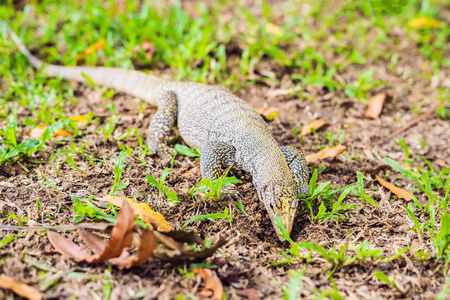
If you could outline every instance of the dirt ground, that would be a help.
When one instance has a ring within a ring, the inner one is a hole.
[[[370,247],[383,250],[385,257],[396,254],[398,248],[413,247],[397,260],[390,262],[368,260],[363,263],[339,267],[333,275],[334,284],[325,273],[333,267],[322,258],[308,263],[304,261],[272,267],[267,265],[284,260],[279,250],[288,251],[289,244],[280,242],[274,231],[264,207],[259,201],[249,174],[234,169],[231,173],[244,181],[238,186],[248,217],[225,198],[219,202],[205,201],[191,197],[186,191],[200,180],[199,161],[178,155],[167,179],[167,186],[178,193],[181,202],[171,204],[143,179],[149,173],[158,179],[165,167],[157,156],[145,158],[150,167],[138,167],[138,161],[127,156],[122,178],[126,185],[125,196],[144,202],[150,199],[149,205],[163,214],[174,227],[179,228],[193,216],[223,211],[227,206],[235,211],[231,225],[224,220],[193,222],[186,228],[211,238],[221,235],[229,237],[229,243],[207,260],[222,282],[229,299],[280,299],[290,279],[289,270],[299,270],[308,264],[302,283],[301,297],[308,299],[335,285],[341,296],[350,299],[431,299],[445,286],[445,277],[434,260],[417,260],[412,254],[419,250],[432,251],[431,245],[410,228],[415,226],[405,210],[407,203],[376,183],[374,175],[389,174],[389,178],[407,189],[413,188],[413,183],[385,165],[383,158],[389,157],[397,161],[405,160],[403,150],[395,140],[404,138],[413,154],[450,163],[450,123],[433,113],[416,124],[412,123],[419,115],[433,109],[438,104],[436,89],[418,76],[412,86],[405,79],[404,73],[421,72],[421,55],[406,41],[398,47],[404,51],[398,62],[397,72],[393,73],[386,64],[376,64],[374,77],[387,83],[370,94],[388,93],[393,96],[385,105],[379,120],[364,119],[366,106],[341,94],[315,88],[305,90],[315,101],[286,94],[282,86],[272,86],[259,82],[236,93],[254,107],[277,107],[281,115],[267,124],[279,144],[300,148],[307,154],[318,152],[318,147],[327,145],[326,133],[344,134],[345,155],[312,164],[312,169],[321,168],[317,182],[331,181],[334,189],[356,182],[356,171],[366,174],[365,186],[369,195],[377,202],[378,208],[365,204],[356,196],[347,196],[345,203],[358,203],[356,207],[344,213],[347,219],[327,220],[314,224],[306,211],[297,215],[291,237],[295,241],[310,241],[327,249],[344,244],[357,244],[365,240],[373,241]],[[196,279],[183,277],[178,269],[187,269],[189,265],[177,265],[151,260],[129,270],[110,269],[104,264],[77,263],[56,253],[46,237],[35,232],[1,232],[1,236],[16,233],[24,236],[0,249],[0,272],[15,277],[18,281],[39,287],[55,280],[55,285],[44,293],[46,299],[73,299],[74,294],[80,299],[101,299],[104,274],[110,273],[113,281],[111,299],[131,299],[136,292],[146,289],[143,299],[172,299],[187,292],[196,295],[201,285]],[[30,172],[25,174],[19,166],[2,166],[0,173],[0,210],[2,225],[14,224],[13,220],[4,217],[10,214],[27,217],[34,222],[48,225],[71,224],[74,217],[72,196],[83,198],[106,195],[111,191],[115,158],[120,152],[117,142],[105,142],[93,123],[75,144],[79,146],[87,142],[94,143],[85,149],[94,157],[105,161],[94,166],[74,156],[77,166],[88,172],[84,175],[65,162],[65,155],[54,160],[60,166],[58,175],[54,164],[46,164],[50,154],[67,147],[68,142],[55,139],[32,160],[44,163],[23,162]],[[111,114],[107,107],[113,101],[120,116],[115,135],[119,135],[132,127],[147,128],[156,108],[145,105],[144,113],[139,112],[139,99],[117,93],[112,100],[104,100],[99,89],[73,82],[79,102],[65,106],[65,115],[79,115],[91,112],[102,117],[99,126],[104,125]],[[316,119],[324,119],[330,124],[315,134],[301,138],[291,130]],[[287,74],[262,60],[255,69],[273,73],[282,82],[289,79]],[[375,269],[394,277],[399,287],[395,289],[373,278]],[[39,269],[29,263],[34,262],[57,269],[42,278]],[[70,278],[64,275],[70,270],[102,277]],[[441,71],[437,80],[448,85],[450,72],[448,68]],[[361,70],[355,69],[339,75],[347,82]],[[136,150],[139,142],[133,137],[120,141]],[[62,195],[47,184],[40,171],[55,182]],[[71,240],[79,241],[75,232],[64,232]],[[16,299],[13,294],[6,292],[5,299]],[[39,197],[42,207],[37,211],[36,201]],[[180,137],[176,129],[171,137]]]

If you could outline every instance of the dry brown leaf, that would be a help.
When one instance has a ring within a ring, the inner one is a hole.
[[[327,124],[327,122],[323,120],[319,119],[317,119],[308,124],[303,127],[301,131],[301,135],[304,136],[310,134],[312,129],[316,130]]]
[[[112,231],[111,236],[112,236],[111,241],[107,244],[103,253],[99,256],[98,260],[102,261],[111,258],[120,256],[124,248],[131,246],[133,238],[131,233],[136,226],[135,215],[133,208],[129,202],[124,200],[120,211],[117,218],[117,222]]]
[[[132,230],[136,227],[135,214],[131,205],[128,201],[123,200],[123,206],[117,218],[117,222],[112,231],[112,235],[111,242],[97,235],[85,230],[79,230],[79,235],[85,242],[96,253],[92,255],[82,248],[66,238],[60,235],[50,231],[46,232],[50,241],[57,251],[64,255],[77,261],[97,262],[106,261],[122,269],[131,267],[139,264],[151,257],[156,247],[156,239],[151,229],[144,229],[140,235],[137,247],[138,249],[138,256],[132,256],[124,249],[130,247],[133,241],[133,235]]]
[[[143,41],[141,45],[138,45],[133,48],[133,53],[140,52],[138,51],[144,50],[146,58],[149,60],[151,60],[153,56],[153,55],[156,51],[156,49],[152,41],[148,39],[147,39]]]
[[[139,235],[138,250],[138,255],[134,256],[130,255],[127,251],[123,251],[123,253],[117,258],[113,258],[108,260],[108,262],[116,266],[120,269],[129,268],[136,265],[140,264],[149,258],[153,256],[154,251],[156,248],[156,239],[152,229],[147,228]]]
[[[244,297],[247,299],[254,300],[258,300],[262,298],[261,296],[261,292],[253,288],[248,288],[243,290],[235,289],[236,294],[239,296]]]
[[[204,241],[203,240],[198,233],[193,231],[174,230],[169,232],[165,232],[164,235],[170,237],[175,240],[175,241],[180,242],[192,243],[200,245],[204,245]]]
[[[40,139],[43,134],[48,127],[49,126],[36,126],[30,130],[30,134],[29,134],[32,139]],[[53,135],[53,137],[61,136],[64,137],[69,137],[72,135],[66,131],[62,129],[58,129]]]
[[[75,56],[77,61],[81,59],[82,59],[95,51],[102,50],[105,48],[106,44],[106,40],[104,39],[100,39],[100,40],[94,43],[88,47],[83,51]]]
[[[192,272],[200,276],[203,280],[206,288],[211,289],[216,300],[221,300],[223,296],[223,287],[221,282],[219,279],[212,270],[205,268],[196,268],[192,270]]]
[[[123,255],[124,249],[131,246],[133,238],[132,231],[136,226],[134,210],[126,200],[117,218],[117,222],[112,231],[112,236],[111,241],[108,242],[100,237],[86,231],[79,230],[80,237],[86,240],[84,241],[96,251],[95,255],[91,255],[87,251],[66,238],[52,231],[48,231],[47,235],[52,245],[62,254],[77,261],[98,262],[108,260],[112,258],[116,258]]]
[[[22,297],[32,300],[38,300],[42,299],[42,296],[38,290],[33,287],[30,286],[22,283],[19,283],[14,279],[8,276],[2,275],[0,275],[0,287],[1,289],[10,290],[14,292],[16,294]]]
[[[187,245],[182,242],[178,241],[171,237],[165,234],[159,232],[155,232],[155,235],[158,241],[159,242],[167,248],[172,249],[170,250],[175,250],[179,253],[189,252],[193,249],[188,245]]]
[[[143,50],[145,51],[145,55],[148,60],[151,60],[153,56],[153,55],[156,51],[154,44],[148,39],[147,39],[143,41],[142,46]]]
[[[333,148],[327,147],[316,153],[307,155],[305,158],[308,163],[312,163],[315,162],[320,159],[333,158],[346,151],[347,147],[346,147],[342,145],[339,145]]]
[[[274,120],[278,115],[279,117],[279,109],[274,107],[264,107],[266,108],[258,107],[260,108],[255,108],[255,109],[259,114],[263,116],[265,120],[270,121]]]
[[[105,249],[108,241],[102,237],[99,236],[86,230],[79,229],[78,232],[83,241],[97,254],[103,253]]]
[[[138,203],[129,198],[125,198],[128,203],[130,203],[133,208],[135,213],[139,215],[139,218],[147,224],[151,225],[159,231],[166,232],[173,230],[173,228],[165,219],[163,215],[158,212],[153,211],[147,204],[143,203]],[[107,196],[102,199],[114,205],[121,207],[122,203],[122,198],[110,196]]]
[[[418,17],[409,21],[408,24],[411,27],[416,29],[435,28],[440,28],[443,24],[442,22],[433,18],[427,17]]]
[[[221,238],[213,245],[211,247],[196,251],[187,245],[182,243],[192,240],[195,237],[191,234],[188,234],[183,237],[183,231],[173,231],[169,233],[162,233],[155,231],[154,233],[156,238],[162,245],[158,246],[154,253],[155,257],[161,260],[176,263],[188,262],[197,261],[207,258],[214,254],[220,247],[224,245],[228,242],[225,238]],[[173,237],[167,236],[169,235]]]
[[[47,232],[47,236],[50,242],[57,251],[61,254],[76,261],[92,261],[94,256],[89,254],[86,250],[77,245],[63,236],[49,230]]]
[[[387,96],[387,94],[383,93],[373,96],[369,101],[368,108],[366,114],[366,118],[378,119],[379,115],[381,114],[384,102]]]
[[[436,159],[435,162],[436,164],[444,168],[450,168],[450,166],[445,162],[439,159]]]
[[[388,189],[400,198],[404,199],[407,201],[409,201],[413,199],[413,194],[406,190],[398,187],[393,184],[386,181],[381,178],[377,175],[376,174],[376,178],[377,180],[380,184]]]

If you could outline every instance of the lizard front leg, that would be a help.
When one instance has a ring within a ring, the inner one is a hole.
[[[210,142],[201,149],[201,159],[200,166],[202,178],[207,178],[211,180],[216,179],[220,177],[223,169],[235,165],[235,158],[236,150],[233,146],[226,143],[220,142]],[[240,199],[239,193],[234,185],[229,185],[223,188],[223,192],[235,198]]]
[[[302,151],[288,146],[281,146],[280,149],[285,158],[288,165],[291,173],[298,186],[298,192],[304,194],[309,194],[309,171],[306,160]]]
[[[176,120],[177,112],[177,103],[176,94],[173,92],[166,92],[162,93],[158,108],[150,123],[149,132],[147,142],[149,149],[152,153],[157,153],[167,164],[173,156],[172,150],[167,146],[167,141],[170,131]]]

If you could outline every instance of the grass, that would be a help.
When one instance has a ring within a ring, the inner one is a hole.
[[[233,176],[234,177],[226,177],[231,168],[228,168],[223,176],[214,180],[209,180],[211,179],[206,178],[200,181],[197,186],[192,187],[189,192],[192,196],[202,195],[204,200],[211,198],[217,201],[221,199],[222,192],[224,187],[238,183],[242,183],[242,181]]]
[[[189,12],[178,3],[160,9],[152,2],[125,1],[126,9],[96,1],[42,1],[38,4],[29,2],[19,9],[9,0],[0,7],[0,19],[6,20],[35,54],[46,62],[56,64],[118,67],[156,73],[173,79],[224,85],[236,91],[254,84],[265,84],[281,88],[280,76],[271,77],[258,71],[258,64],[269,63],[276,72],[289,75],[289,82],[283,85],[288,98],[300,97],[315,100],[318,93],[331,93],[333,104],[348,100],[366,103],[372,94],[390,85],[372,66],[387,65],[392,73],[397,74],[404,54],[394,46],[402,42],[399,35],[413,43],[422,62],[422,72],[407,74],[410,86],[420,80],[437,89],[441,103],[450,103],[450,89],[437,80],[442,69],[450,67],[448,39],[450,28],[446,22],[423,28],[412,27],[411,22],[420,18],[442,21],[440,1],[373,0],[339,1],[340,5],[332,5],[332,0],[321,1],[321,5],[311,5],[308,12],[300,16],[291,2],[280,8],[283,18],[279,18],[265,2],[261,1],[260,16],[244,6],[235,9],[230,19],[222,17],[234,4],[215,2],[210,6],[198,4]],[[58,156],[65,155],[69,165],[84,174],[82,163],[95,164],[106,161],[90,154],[91,143],[79,141],[85,133],[72,124],[64,108],[78,99],[70,81],[47,77],[41,70],[34,70],[7,37],[5,26],[0,22],[0,74],[2,78],[0,92],[0,163],[19,164],[27,173],[29,164],[52,163]],[[332,266],[328,277],[334,288],[316,292],[315,299],[342,299],[333,280],[333,274],[340,268],[351,265],[363,266],[366,261],[391,262],[405,255],[412,259],[437,261],[436,272],[446,273],[450,257],[450,218],[448,211],[450,184],[450,169],[436,167],[425,158],[416,156],[405,140],[399,140],[399,146],[404,152],[404,160],[384,159],[393,171],[387,174],[400,185],[413,182],[414,201],[404,205],[412,225],[411,230],[432,247],[431,253],[404,247],[391,256],[376,248],[366,239],[358,244],[320,246],[314,243],[293,241],[275,218],[284,238],[291,244],[289,252],[279,251],[285,260],[274,264],[290,266],[299,262],[315,263],[323,260]],[[355,183],[337,187],[330,182],[320,182],[320,170],[314,170],[310,184],[310,195],[303,199],[304,209],[313,223],[320,225],[339,221],[358,208],[378,209],[378,204],[366,186],[372,181],[369,175],[358,171],[352,179]],[[127,169],[125,157],[138,161],[138,167],[148,167],[145,133],[133,128],[119,135],[115,133],[121,116],[111,104],[105,121],[92,114],[91,119],[103,141],[110,145],[126,138],[137,139],[138,149],[119,144],[121,151],[115,160],[111,193],[128,187],[122,178]],[[73,221],[81,221],[86,217],[115,221],[114,212],[110,215],[92,203],[92,198],[81,199],[63,192],[57,181],[41,172],[44,182],[62,196],[71,196],[77,216]],[[215,181],[204,180],[190,190],[193,197],[200,192],[219,200],[223,186],[239,182],[234,177],[223,177]],[[36,156],[45,152],[51,136],[60,128],[69,128],[73,135],[60,142],[63,148],[51,154],[49,160],[37,161]],[[145,179],[172,202],[179,200],[176,192],[170,190],[166,182],[169,171],[168,167],[158,180],[149,174]],[[290,283],[285,286],[285,299],[294,299],[299,292],[303,271],[290,271]],[[234,211],[225,206],[224,211],[193,216],[183,227],[197,220],[226,219],[231,226]],[[343,131],[317,136],[332,146],[350,141]],[[176,154],[196,158],[200,157],[200,152],[178,143],[175,147]],[[372,275],[394,289],[398,289],[393,278],[378,270]],[[31,127],[49,126],[40,139],[29,139],[27,133]],[[90,82],[85,86],[100,90],[105,99],[115,98],[115,92]],[[450,111],[444,105],[436,110],[441,119],[450,120]],[[104,277],[104,296],[111,292],[111,279],[108,272]],[[438,297],[444,298],[450,287],[449,278]],[[0,241],[1,248],[19,236],[9,236]],[[150,57],[143,47],[149,40],[153,52]],[[416,106],[417,112],[431,100],[426,99]],[[60,165],[52,166],[58,175]],[[243,211],[243,203],[237,202],[237,206]],[[26,221],[16,216],[15,222]],[[239,24],[245,24],[245,30],[240,29]]]
[[[71,65],[81,64],[110,66],[124,68],[146,67],[151,70],[159,62],[174,69],[174,79],[233,85],[236,89],[253,81],[244,79],[250,76],[250,70],[267,55],[291,73],[293,91],[297,86],[325,88],[331,92],[342,90],[347,97],[365,101],[369,98],[368,92],[381,85],[382,81],[374,78],[374,69],[361,70],[355,79],[344,83],[336,79],[338,73],[348,68],[364,66],[367,62],[365,58],[370,56],[372,60],[382,62],[383,55],[374,50],[387,43],[386,36],[391,25],[407,24],[413,17],[438,17],[438,10],[433,2],[397,1],[400,5],[392,5],[382,1],[343,1],[343,5],[334,10],[324,20],[322,16],[330,0],[324,1],[323,6],[314,7],[310,14],[328,26],[339,26],[337,20],[349,19],[349,26],[334,35],[340,44],[332,45],[324,28],[312,28],[302,19],[286,10],[286,20],[284,25],[274,24],[272,15],[263,2],[263,27],[255,16],[244,8],[239,9],[236,17],[230,22],[223,22],[218,14],[222,8],[217,4],[208,10],[202,3],[197,6],[198,17],[194,18],[177,4],[161,11],[147,3],[140,7],[135,3],[127,3],[124,10],[118,10],[116,6],[105,7],[98,1],[91,1],[82,6],[73,0],[60,3],[50,10],[46,9],[53,2],[44,0],[40,5],[26,4],[23,10],[17,11],[10,1],[0,8],[0,17],[7,20],[21,36],[26,44],[48,63]],[[63,109],[65,101],[74,101],[73,92],[66,82],[56,78],[50,79],[38,71],[34,77],[27,76],[31,68],[22,55],[14,54],[12,42],[6,36],[5,27],[1,24],[0,49],[9,54],[0,64],[0,72],[9,88],[0,91],[2,109],[0,115],[6,116],[24,106],[32,112],[32,124],[50,125],[64,116]],[[439,28],[420,30],[403,26],[410,37],[419,45],[421,53],[428,59],[433,71],[430,78],[443,66],[450,66],[450,61],[443,56],[449,45],[444,41],[450,30],[446,24]],[[231,61],[224,48],[230,43],[238,19],[243,19],[249,28],[237,41],[242,49],[237,70],[226,62]],[[101,129],[106,141],[110,140],[118,118],[111,106],[113,115]],[[303,50],[292,53],[283,50],[297,43],[300,34],[308,45],[311,41],[319,41],[320,47],[309,45]],[[15,150],[27,156],[36,151],[34,142],[27,141]],[[150,40],[157,51],[151,59],[147,59],[141,46],[146,40]],[[2,150],[3,160],[11,160],[7,150],[18,146],[3,133],[8,147]],[[378,39],[362,41],[374,27],[378,32]],[[82,55],[87,49],[100,41],[105,41],[102,48]],[[328,59],[330,51],[342,56],[342,64]],[[7,126],[22,126],[26,120],[13,121]],[[45,18],[44,26],[36,26],[37,21]],[[394,56],[390,58],[394,68],[398,57]],[[73,11],[71,15],[57,13],[59,11]],[[105,89],[105,98],[113,97],[109,91]],[[57,47],[65,47],[64,53],[56,51]],[[132,133],[127,131],[119,140]],[[363,14],[365,18],[361,18],[355,10]],[[300,91],[298,96],[309,96]],[[339,38],[342,33],[347,38]]]
[[[211,221],[213,220],[220,219],[226,219],[230,225],[233,218],[233,210],[232,210],[227,207],[226,206],[223,213],[214,213],[202,215],[198,215],[193,217],[186,222],[181,228],[181,231],[185,229],[187,225],[195,221],[200,220],[207,219]]]
[[[161,197],[163,193],[164,192],[169,201],[169,202],[174,203],[178,202],[179,200],[177,193],[173,191],[170,191],[168,187],[165,184],[165,180],[169,174],[170,168],[166,168],[162,173],[160,178],[159,181],[149,174],[145,178],[148,184],[155,186],[158,190]]]

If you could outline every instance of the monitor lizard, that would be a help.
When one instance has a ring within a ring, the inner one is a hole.
[[[275,215],[280,216],[282,222],[290,235],[298,205],[299,194],[309,194],[309,170],[304,156],[301,150],[286,146],[279,147],[276,141],[272,136],[263,118],[247,103],[220,86],[197,83],[165,81],[139,71],[102,67],[71,67],[45,64],[32,54],[28,50],[11,28],[7,24],[8,32],[20,50],[35,68],[40,69],[50,76],[60,76],[65,79],[86,82],[85,74],[97,84],[106,86],[142,99],[159,108],[151,120],[147,141],[150,151],[155,152],[167,162],[173,155],[167,144],[167,139],[173,125],[177,123],[182,138],[188,145],[201,151],[200,167],[202,178],[216,179],[220,176],[223,168],[230,167],[244,170],[250,173],[259,198],[265,206],[276,232],[282,233],[275,223]]]

